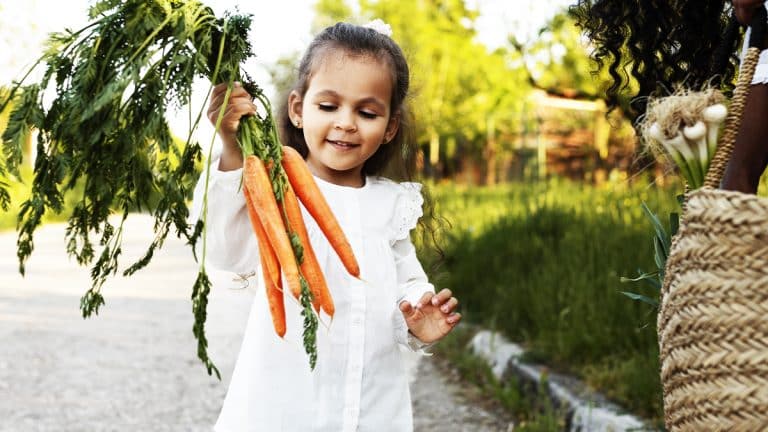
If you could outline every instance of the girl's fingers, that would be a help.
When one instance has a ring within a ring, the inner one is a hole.
[[[255,114],[256,108],[254,104],[249,101],[235,104],[230,104],[225,112],[224,117],[226,120],[236,119],[236,120],[245,115]]]
[[[435,295],[432,299],[432,304],[436,306],[439,306],[449,300],[452,296],[452,292],[448,289],[443,289]]]
[[[409,316],[414,312],[414,309],[410,302],[409,303],[406,299],[399,304],[399,307],[401,311],[404,315]]]
[[[454,297],[450,297],[441,307],[440,305],[440,310],[444,313],[448,314],[454,310],[458,304],[458,300]]]
[[[432,292],[425,292],[415,306],[417,310],[425,305],[429,304],[434,295]]]
[[[226,83],[222,83],[213,87],[210,98],[213,100],[218,97],[219,97],[224,94],[227,88],[227,84]]]
[[[228,107],[237,106],[243,105],[251,107],[255,112],[256,106],[252,101],[249,95],[247,93],[244,95],[235,95],[229,98],[228,103]],[[223,104],[225,95],[221,95],[213,99],[212,99],[209,105],[208,113],[209,117],[213,114],[218,114]]]
[[[228,87],[228,83],[219,83],[213,87],[211,94],[212,99],[217,96],[222,96],[225,94]],[[232,94],[233,93],[241,91],[246,92],[239,82],[234,82]]]
[[[235,104],[229,104],[222,119],[223,128],[229,130],[236,130],[240,120],[244,116],[251,115],[256,113],[256,107],[252,102],[248,101]],[[214,125],[218,119],[219,113],[219,109],[211,109],[209,112],[209,119]]]
[[[226,96],[226,83],[215,87],[211,94],[208,111],[209,115],[213,111],[218,111],[223,103]],[[235,86],[230,94],[228,101],[228,105],[248,102],[252,104],[252,97],[243,87]]]
[[[461,314],[459,313],[456,313],[452,314],[446,318],[446,322],[451,325],[455,325],[459,322],[461,318]]]

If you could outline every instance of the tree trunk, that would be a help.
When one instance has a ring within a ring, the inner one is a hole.
[[[439,179],[438,167],[439,159],[440,137],[436,130],[432,129],[430,131],[430,145],[429,158],[430,168],[432,175],[434,179]]]
[[[484,155],[486,159],[485,185],[493,185],[497,183],[496,166],[497,168],[497,146],[495,130],[494,118],[489,116],[487,120],[487,137],[486,146],[484,151]]]

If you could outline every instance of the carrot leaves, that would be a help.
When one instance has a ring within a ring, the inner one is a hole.
[[[228,14],[220,19],[201,2],[190,0],[101,0],[89,8],[90,23],[78,31],[67,30],[51,35],[38,62],[0,98],[0,112],[13,105],[2,141],[5,165],[0,164],[0,175],[8,174],[18,177],[23,144],[33,128],[38,131],[31,193],[19,211],[17,250],[21,274],[34,248],[34,234],[46,212],[62,212],[64,192],[77,191],[80,197],[67,221],[66,250],[79,264],[90,266],[91,286],[80,300],[84,318],[96,314],[105,302],[100,290],[107,279],[118,273],[124,223],[130,212],[143,211],[153,215],[155,236],[144,255],[122,272],[127,276],[147,266],[170,232],[186,239],[193,250],[203,231],[203,222],[189,226],[187,203],[200,172],[202,147],[191,139],[203,113],[198,114],[184,144],[175,143],[165,114],[190,102],[194,80],[202,76],[214,83],[241,80],[240,64],[253,54],[247,37],[251,21],[249,16]],[[208,357],[204,326],[210,282],[202,264],[193,288],[194,334],[198,341],[198,355],[210,373],[218,371]],[[6,184],[0,182],[0,207],[7,209],[10,200]],[[29,83],[34,69],[42,69],[40,81]],[[250,84],[246,88],[261,92]]]

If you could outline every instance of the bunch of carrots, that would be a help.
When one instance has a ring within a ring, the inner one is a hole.
[[[299,202],[303,204],[326,237],[348,272],[356,278],[360,275],[359,266],[348,241],[317,185],[304,159],[294,148],[280,145],[270,103],[258,88],[247,84],[243,85],[261,106],[263,112],[241,118],[237,136],[244,160],[242,184],[250,221],[258,243],[261,265],[269,307],[275,332],[281,337],[285,336],[286,324],[283,284],[284,279],[292,295],[301,305],[303,319],[303,343],[311,368],[315,367],[317,357],[316,346],[316,334],[320,309],[333,318],[335,308],[325,278],[311,245]],[[218,131],[233,85],[230,81],[216,124]],[[235,67],[233,76],[239,76],[239,70]]]
[[[245,157],[243,172],[243,190],[250,220],[258,242],[265,286],[274,329],[279,336],[283,337],[286,331],[286,321],[282,281],[283,274],[293,296],[306,307],[304,299],[308,299],[318,314],[321,309],[332,317],[335,309],[326,281],[311,245],[299,203],[301,201],[315,220],[348,271],[352,276],[359,277],[359,267],[350,245],[301,156],[295,149],[283,145],[280,165],[288,181],[282,191],[275,189],[267,168],[277,166],[263,160],[254,154]],[[313,367],[316,358],[310,353],[311,363]]]

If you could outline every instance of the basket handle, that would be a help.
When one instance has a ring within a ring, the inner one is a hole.
[[[736,87],[728,110],[723,133],[707,172],[704,183],[705,187],[717,188],[720,184],[727,164],[733,151],[735,140],[741,124],[741,120],[746,100],[757,64],[766,34],[766,23],[768,16],[764,7],[759,7],[755,12],[750,27],[752,32],[750,37],[748,50],[742,63]]]

